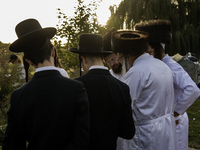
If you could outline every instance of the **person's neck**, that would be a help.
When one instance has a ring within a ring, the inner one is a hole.
[[[104,66],[103,62],[99,62],[97,63],[92,63],[91,66]]]
[[[89,66],[89,67],[94,66],[104,66],[103,61],[100,59],[95,59],[97,60],[90,61]]]
[[[162,56],[161,55],[162,59],[167,55],[164,53],[161,54]]]
[[[54,66],[54,61],[51,57],[50,60],[46,60],[42,63],[40,63],[35,67],[37,68],[50,66]]]

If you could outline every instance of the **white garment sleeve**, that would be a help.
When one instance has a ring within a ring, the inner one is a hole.
[[[171,67],[172,72],[173,70],[174,75],[174,79],[175,97],[176,103],[175,107],[175,111],[180,114],[182,114],[186,111],[188,107],[192,105],[196,99],[200,96],[200,90],[197,86],[195,82],[194,82],[186,71],[178,64],[177,64]]]

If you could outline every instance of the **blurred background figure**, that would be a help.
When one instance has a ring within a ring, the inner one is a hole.
[[[116,31],[116,29],[115,28],[111,28],[110,30],[105,33],[102,37],[103,37],[103,49],[104,51],[108,51],[112,52],[112,53],[105,56],[104,59],[106,63],[110,69],[111,76],[112,74],[113,76],[121,81],[124,81],[124,77],[126,72],[125,66],[125,62],[124,64],[122,59],[120,62],[117,54],[117,53],[112,51],[111,46],[111,36],[114,31]]]
[[[25,73],[24,66],[21,60],[17,55],[13,54],[11,54],[10,57],[9,62],[17,66],[19,70],[20,73],[19,77],[19,81],[18,82],[13,85],[15,86],[22,86],[25,82]]]
[[[69,78],[68,73],[63,69],[61,64],[59,60],[59,55],[58,57],[57,51],[55,47],[55,46],[52,45],[53,49],[54,47],[55,53],[54,62],[55,66],[61,74],[63,76]]]

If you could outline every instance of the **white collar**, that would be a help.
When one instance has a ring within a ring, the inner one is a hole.
[[[165,48],[165,44],[164,43],[160,43],[163,48],[164,50]]]
[[[40,67],[36,69],[36,72],[48,70],[56,70],[58,69],[54,66],[47,66],[43,67]]]
[[[89,69],[89,70],[94,69],[103,69],[108,70],[108,68],[104,66],[91,66]]]

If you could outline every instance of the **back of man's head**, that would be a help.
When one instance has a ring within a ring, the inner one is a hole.
[[[50,60],[51,51],[52,47],[52,45],[50,41],[51,40],[45,37],[43,37],[39,39],[34,39],[36,40],[32,42],[36,44],[32,44],[33,46],[34,47],[29,47],[29,51],[24,51],[24,55],[25,59],[29,59],[33,64],[37,66],[39,63],[43,63],[46,60]]]

